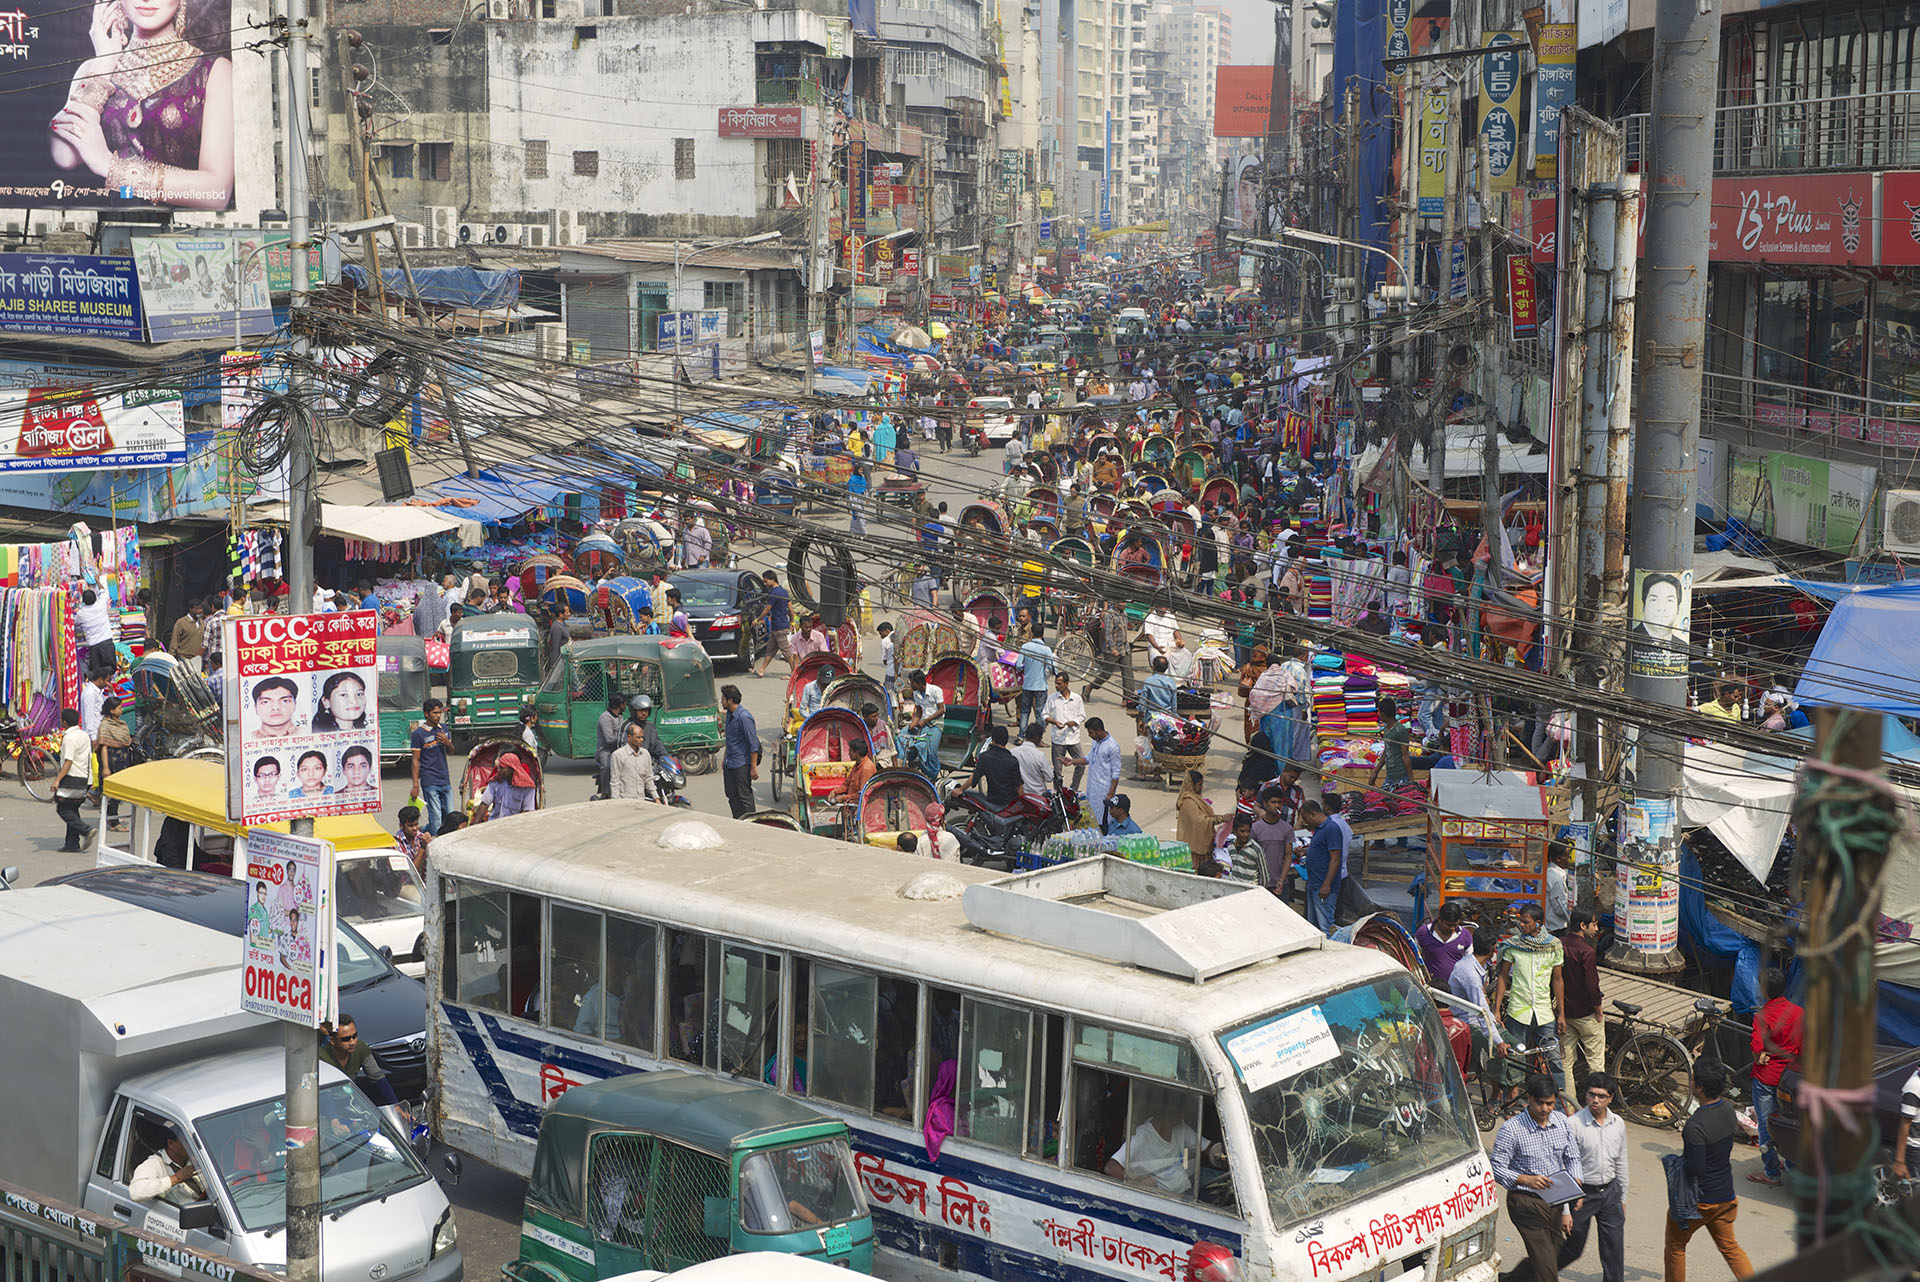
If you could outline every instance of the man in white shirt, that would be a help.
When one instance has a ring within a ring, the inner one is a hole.
[[[1169,667],[1169,673],[1178,683],[1186,684],[1192,676],[1195,665],[1195,655],[1186,647],[1182,633],[1176,629],[1172,635],[1172,643],[1166,655]]]
[[[1574,1211],[1572,1228],[1559,1250],[1558,1265],[1564,1271],[1584,1254],[1589,1227],[1597,1222],[1603,1282],[1622,1282],[1624,1254],[1624,1204],[1630,1181],[1625,1120],[1610,1110],[1616,1094],[1615,1083],[1608,1073],[1594,1072],[1587,1078],[1586,1106],[1571,1118],[1575,1140],[1581,1155],[1581,1185],[1586,1195]]]
[[[1067,758],[1079,758],[1085,712],[1084,698],[1072,692],[1069,676],[1065,671],[1056,672],[1054,689],[1049,695],[1042,715],[1051,731],[1052,763],[1055,786],[1059,786],[1063,778],[1063,767]],[[1086,769],[1083,763],[1074,767],[1071,785],[1076,792],[1080,790]]]
[[[627,723],[625,743],[609,755],[609,778],[610,796],[615,799],[639,799],[658,801],[654,780],[655,769],[653,758],[644,746],[644,727],[632,721]]]
[[[63,729],[59,762],[56,769],[56,811],[67,827],[66,839],[60,851],[64,853],[80,853],[95,830],[82,820],[80,811],[93,779],[93,741],[80,726],[80,712],[66,707],[61,714]]]
[[[1026,407],[1030,410],[1037,411],[1042,408],[1043,400],[1042,393],[1035,387],[1029,391],[1025,400]]]
[[[1010,475],[1023,461],[1027,449],[1017,434],[1008,438],[1004,448],[1004,471]]]
[[[178,1206],[204,1200],[206,1195],[199,1173],[190,1161],[188,1152],[180,1139],[170,1133],[162,1149],[150,1155],[135,1168],[129,1184],[129,1195],[134,1201],[150,1202],[163,1200]]]
[[[1171,649],[1177,629],[1176,621],[1172,615],[1162,610],[1154,609],[1145,614],[1142,623],[1142,634],[1147,642],[1151,657],[1167,655]]]
[[[1156,1098],[1144,1103],[1148,1116],[1108,1160],[1104,1169],[1108,1177],[1142,1185],[1175,1196],[1193,1196],[1203,1154],[1200,1138],[1185,1117],[1192,1110],[1184,1108],[1178,1093],[1137,1084],[1134,1090],[1154,1092]],[[1219,1159],[1211,1152],[1203,1155],[1216,1164]]]
[[[87,671],[112,670],[116,663],[113,644],[116,637],[116,627],[110,605],[103,595],[91,587],[82,592],[80,605],[75,614],[75,626],[81,643],[88,650]]]
[[[1035,800],[1043,800],[1052,783],[1054,772],[1052,761],[1042,743],[1045,727],[1037,720],[1026,726],[1022,740],[1011,750],[1020,768],[1022,791]]]
[[[101,722],[107,690],[113,678],[110,671],[96,670],[80,690],[80,725],[90,738],[97,738]]]

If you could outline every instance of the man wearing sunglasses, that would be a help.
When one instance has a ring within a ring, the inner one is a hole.
[[[351,1015],[343,1011],[337,1023],[323,1022],[319,1028],[322,1034],[321,1057],[336,1067],[347,1077],[357,1082],[377,1107],[399,1106],[399,1100],[377,1059],[367,1045],[358,1038],[357,1028]]]

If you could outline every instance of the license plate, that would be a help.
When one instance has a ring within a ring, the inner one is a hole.
[[[829,1254],[845,1254],[851,1250],[851,1226],[841,1225],[828,1228],[824,1235],[824,1243]]]

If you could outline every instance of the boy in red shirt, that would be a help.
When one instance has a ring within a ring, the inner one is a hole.
[[[1779,968],[1769,968],[1761,979],[1765,1003],[1754,1019],[1751,1047],[1757,1058],[1751,1074],[1752,1097],[1764,1170],[1748,1174],[1749,1181],[1776,1186],[1782,1182],[1782,1161],[1772,1141],[1769,1120],[1778,1108],[1777,1092],[1784,1071],[1797,1068],[1802,1047],[1803,1009],[1786,997],[1787,978]]]

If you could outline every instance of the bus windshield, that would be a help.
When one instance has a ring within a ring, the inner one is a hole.
[[[1458,1073],[1433,1006],[1406,975],[1394,975],[1238,1026],[1218,1036],[1243,1090],[1255,1151],[1276,1226],[1285,1227],[1442,1165],[1474,1156],[1480,1147]]]

